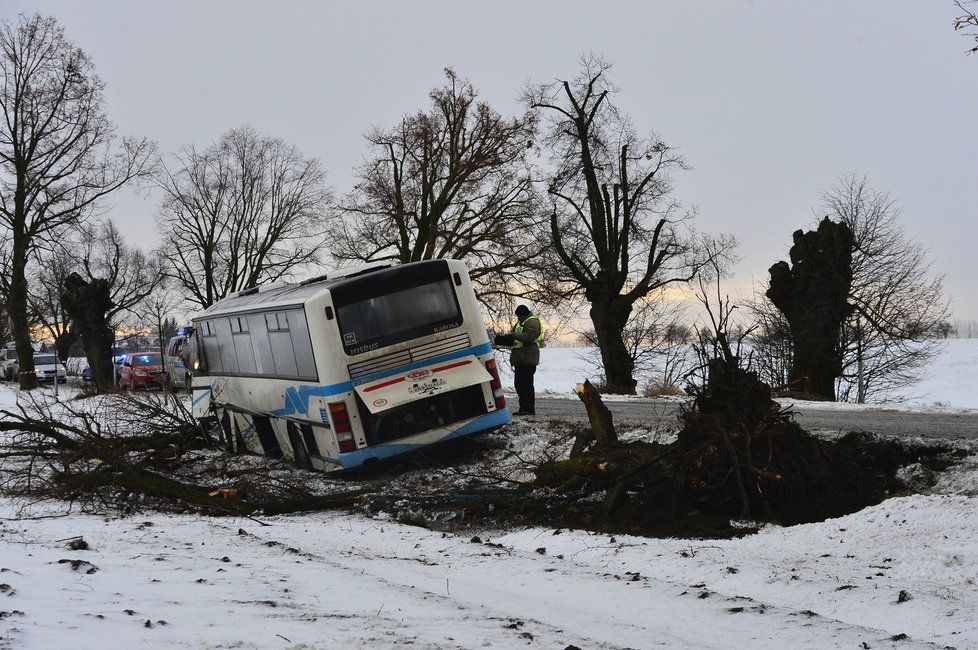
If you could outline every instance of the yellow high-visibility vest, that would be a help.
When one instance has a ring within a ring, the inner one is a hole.
[[[530,315],[523,321],[517,323],[514,327],[514,332],[518,334],[524,330],[523,324],[530,319],[535,319],[540,326],[540,334],[534,341],[538,348],[541,347],[543,336],[543,329],[542,322],[536,315]],[[512,349],[517,349],[523,347],[524,343],[516,339],[512,345]]]

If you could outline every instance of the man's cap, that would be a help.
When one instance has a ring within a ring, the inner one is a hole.
[[[527,315],[531,313],[529,308],[525,305],[521,305],[517,306],[514,313],[518,316],[523,316]]]

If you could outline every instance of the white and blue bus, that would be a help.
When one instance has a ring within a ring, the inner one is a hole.
[[[464,263],[452,260],[434,260],[395,266],[372,266],[340,270],[296,284],[274,284],[241,291],[212,305],[193,319],[196,354],[192,375],[193,409],[196,418],[217,417],[231,446],[271,456],[292,459],[298,466],[326,471],[353,467],[445,440],[499,427],[511,421],[484,322]]]

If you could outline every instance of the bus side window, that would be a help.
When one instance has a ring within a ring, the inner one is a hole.
[[[214,374],[220,374],[223,369],[221,363],[220,351],[217,342],[217,337],[211,333],[212,329],[208,321],[199,331],[201,344],[200,348],[204,351],[201,356],[205,371]]]
[[[249,330],[245,329],[232,334],[233,345],[238,366],[239,372],[245,374],[255,374],[257,371],[256,360]]]
[[[270,331],[268,335],[272,356],[274,360],[275,374],[284,377],[295,377],[297,374],[297,367],[294,349],[293,349],[291,336],[289,330],[280,330],[276,331]]]
[[[216,331],[216,335],[223,372],[230,375],[237,374],[239,371],[232,338],[230,318],[225,317],[221,317],[212,322],[212,325]]]
[[[248,317],[248,322],[250,333],[250,338],[256,362],[256,372],[260,375],[275,375],[275,368],[268,337],[266,321],[266,314],[250,314]]]
[[[297,372],[300,378],[314,380],[318,378],[310,337],[304,312],[298,310],[288,312],[290,330],[297,366]]]

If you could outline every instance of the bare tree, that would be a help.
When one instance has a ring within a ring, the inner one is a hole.
[[[40,277],[37,290],[39,302],[50,315],[57,309],[58,317],[48,316],[54,326],[47,329],[67,328],[70,320],[71,331],[80,333],[96,387],[104,390],[112,385],[111,348],[117,332],[121,327],[137,325],[146,303],[155,293],[164,278],[160,252],[146,253],[125,241],[122,235],[110,220],[76,226],[71,237],[62,242],[58,256],[47,263],[50,278]],[[49,284],[58,279],[58,285]]]
[[[122,139],[120,152],[116,153],[114,127],[103,112],[103,82],[96,76],[91,59],[65,37],[54,17],[21,16],[16,25],[4,21],[0,27],[0,112],[0,217],[7,273],[0,280],[0,292],[6,297],[21,371],[20,382],[22,389],[36,387],[28,318],[28,284],[25,272],[41,241],[56,239],[66,228],[85,219],[98,206],[99,200],[150,169],[155,147],[146,140]]]
[[[497,308],[506,296],[525,295],[536,287],[527,269],[533,267],[547,240],[540,238],[542,220],[536,201],[527,155],[535,135],[536,123],[532,113],[504,118],[482,100],[471,83],[446,68],[447,83],[430,91],[430,108],[405,116],[394,128],[376,128],[367,134],[372,156],[357,169],[358,183],[343,203],[345,229],[331,251],[338,259],[356,262],[387,261],[402,263],[438,258],[465,259],[480,299]]]
[[[971,54],[978,53],[978,15],[965,5],[975,6],[974,0],[966,1],[956,0],[955,3],[962,13],[954,21],[954,30],[961,31],[963,35],[972,39],[976,42],[976,45],[970,48],[967,53]]]
[[[111,220],[106,220],[93,224],[87,224],[76,228],[75,262],[80,275],[86,279],[104,279],[109,283],[112,306],[106,316],[114,326],[122,326],[128,319],[137,318],[144,302],[157,291],[164,277],[163,254],[159,251],[146,252],[127,242]]]
[[[839,382],[839,398],[862,403],[871,397],[882,397],[915,381],[916,370],[925,365],[940,351],[939,328],[949,317],[949,305],[943,294],[943,276],[934,274],[927,253],[919,244],[908,239],[900,222],[901,209],[887,194],[873,190],[866,177],[853,174],[839,178],[835,186],[823,194],[824,208],[829,216],[848,225],[854,236],[852,263],[853,277],[849,298],[852,311],[844,325],[841,342],[844,350],[843,372]]]
[[[155,293],[163,278],[162,264],[158,253],[147,254],[126,242],[113,223],[107,220],[98,223],[77,225],[70,234],[41,252],[36,263],[36,272],[30,286],[29,299],[33,317],[54,341],[60,355],[66,359],[69,346],[78,340],[79,330],[66,309],[63,300],[66,279],[73,273],[86,282],[104,280],[108,289],[108,301],[105,314],[100,315],[111,329],[116,330],[130,321],[136,325],[148,298]],[[100,363],[89,359],[91,368]]]
[[[938,336],[943,339],[947,339],[954,336],[956,332],[955,326],[949,321],[944,321],[937,326],[935,331]]]
[[[214,144],[202,151],[190,146],[177,156],[173,168],[164,170],[158,182],[166,194],[159,211],[158,227],[163,237],[168,274],[188,293],[189,299],[203,308],[237,291],[288,277],[305,265],[317,262],[325,243],[326,215],[330,202],[330,192],[325,182],[325,174],[318,160],[303,157],[297,148],[280,139],[261,135],[252,128],[245,126],[227,132]]]
[[[671,172],[688,168],[680,153],[655,134],[641,138],[628,120],[610,100],[617,90],[605,78],[610,65],[597,58],[584,58],[579,77],[528,91],[528,102],[551,117],[544,147],[550,151],[555,172],[548,191],[554,203],[549,226],[553,245],[549,276],[572,292],[582,295],[590,305],[590,316],[600,350],[609,392],[633,394],[635,390],[634,364],[622,334],[629,321],[635,304],[661,287],[692,280],[704,262],[701,248],[672,196]]]
[[[758,290],[751,299],[744,303],[745,311],[749,314],[753,327],[753,332],[749,338],[750,346],[751,366],[758,374],[760,379],[776,390],[784,390],[790,384],[790,373],[793,363],[793,343],[790,327],[783,313],[774,306],[765,294],[769,286],[765,285]]]
[[[978,320],[970,319],[955,319],[952,324],[953,328],[953,336],[956,338],[961,338],[965,339],[978,338]]]
[[[635,376],[646,380],[646,394],[679,394],[684,378],[695,360],[693,345],[694,331],[687,323],[688,319],[685,302],[667,299],[665,288],[661,288],[637,302],[622,333],[622,338],[632,362]],[[598,347],[598,340],[593,328],[581,333],[580,338],[585,345]],[[588,362],[600,367],[600,360],[587,357]]]
[[[840,178],[835,186],[823,194],[823,210],[830,218],[847,226],[853,234],[850,266],[852,278],[847,295],[848,314],[842,321],[836,346],[841,356],[841,367],[836,371],[835,394],[837,399],[862,403],[875,398],[884,398],[916,381],[918,370],[932,360],[942,347],[938,339],[947,332],[948,304],[943,295],[943,277],[933,274],[926,253],[919,244],[908,240],[899,221],[900,209],[888,195],[873,190],[864,176],[848,175]],[[769,301],[757,299],[748,306],[759,328],[752,338],[752,353],[755,365],[763,378],[775,387],[785,385],[793,363],[792,334],[783,315]]]
[[[158,351],[162,361],[166,365],[165,349],[169,338],[176,335],[177,326],[174,316],[182,301],[180,297],[173,291],[170,282],[163,281],[141,302],[137,313],[140,329],[147,332],[151,336],[156,338],[158,343]],[[170,370],[167,366],[168,377]]]
[[[29,303],[33,318],[46,332],[49,337],[54,341],[55,347],[61,359],[67,359],[70,347],[78,338],[77,331],[70,326],[70,321],[61,299],[65,280],[75,268],[75,259],[68,246],[58,244],[40,253],[34,267],[34,281],[29,283]]]

